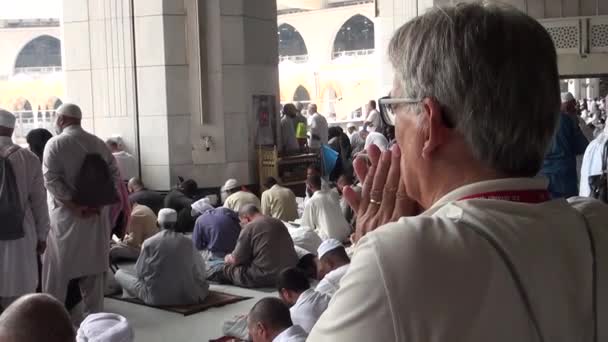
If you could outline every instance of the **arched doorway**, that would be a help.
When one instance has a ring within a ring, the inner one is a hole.
[[[278,40],[279,44],[278,49],[279,57],[280,61],[288,60],[297,63],[302,63],[308,61],[308,53],[306,45],[300,33],[291,25],[287,24],[283,24],[278,27]]]
[[[61,68],[61,43],[59,39],[48,35],[42,35],[28,42],[20,51],[16,59],[14,72],[15,74],[23,72],[51,72]]]
[[[355,15],[344,23],[338,32],[334,41],[332,55],[333,59],[345,56],[367,55],[373,53],[375,47],[374,36],[374,23],[368,18],[361,15]]]
[[[293,97],[293,101],[295,102],[308,103],[310,102],[310,95],[306,88],[301,85],[297,87]]]

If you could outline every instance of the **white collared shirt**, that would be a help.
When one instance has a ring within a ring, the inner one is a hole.
[[[305,342],[308,335],[300,326],[294,325],[289,328],[285,330],[280,334],[276,336],[273,340],[273,342]]]
[[[340,286],[340,282],[342,278],[347,272],[349,268],[350,264],[346,264],[326,274],[317,286],[315,290],[320,293],[326,294],[331,297],[336,293]]]
[[[591,270],[590,244],[581,212],[585,216],[594,235],[598,265],[608,265],[608,208],[600,202],[574,197],[570,203],[563,199],[534,204],[485,199],[458,200],[464,197],[485,192],[546,189],[546,180],[521,178],[496,180],[471,184],[452,191],[419,216],[403,218],[396,223],[388,224],[365,236],[357,247],[351,265],[329,307],[310,334],[311,341],[485,341],[538,341],[537,337],[514,281],[498,251],[471,229],[472,225],[493,236],[510,257],[527,293],[543,334],[548,341],[590,341],[592,321]],[[599,268],[599,313],[608,311],[606,268]],[[608,339],[608,315],[599,315],[599,341]]]
[[[301,294],[296,303],[290,309],[291,317],[294,325],[298,325],[308,333],[309,333],[320,317],[327,308],[332,297],[317,292],[313,289],[309,289]]]

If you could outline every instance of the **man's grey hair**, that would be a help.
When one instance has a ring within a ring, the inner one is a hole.
[[[405,24],[394,35],[389,45],[389,58],[395,70],[397,85],[401,92],[393,95],[417,99],[432,98],[440,103],[446,123],[452,125],[466,140],[478,160],[497,171],[509,176],[535,176],[539,170],[558,123],[560,104],[560,91],[556,52],[550,35],[537,21],[512,7],[484,2],[458,5],[451,7],[435,8]]]
[[[239,211],[239,216],[242,217],[253,216],[260,213],[260,211],[258,207],[256,205],[252,204],[245,204]]]

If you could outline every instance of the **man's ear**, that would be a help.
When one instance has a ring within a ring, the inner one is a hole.
[[[423,158],[427,159],[441,146],[446,142],[450,130],[443,119],[444,118],[444,114],[438,101],[432,98],[426,98],[421,102],[422,112],[418,115],[421,115],[419,124],[419,128],[424,139],[422,153]]]

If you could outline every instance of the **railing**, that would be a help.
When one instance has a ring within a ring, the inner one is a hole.
[[[301,64],[299,63],[304,63],[308,62],[309,58],[308,55],[294,55],[292,56],[279,56],[279,62],[289,61],[291,62]]]
[[[355,57],[368,56],[374,54],[375,50],[376,49],[365,49],[363,50],[357,50],[343,51],[333,52],[332,56],[334,60],[335,59],[342,57]]]
[[[30,131],[37,128],[44,128],[52,131],[56,115],[55,110],[49,110],[33,111],[17,111],[13,112],[16,117],[16,122],[14,134],[15,141],[19,143],[25,143],[25,138]]]
[[[18,67],[14,69],[14,74],[47,74],[51,73],[60,72],[62,71],[62,66],[47,66],[45,67]]]

